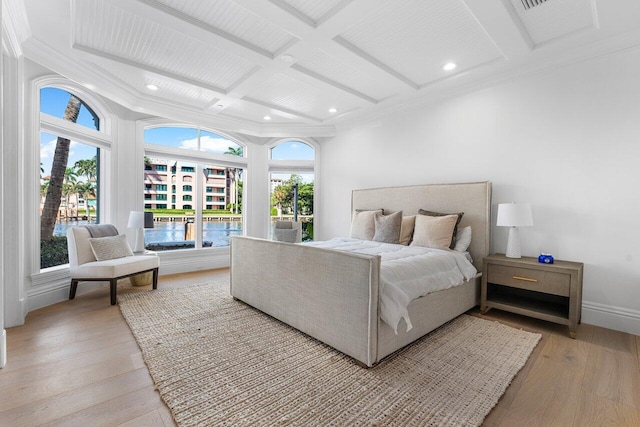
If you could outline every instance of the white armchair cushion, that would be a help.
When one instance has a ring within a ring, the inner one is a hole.
[[[89,243],[97,261],[102,261],[127,257],[134,255],[126,240],[126,235],[117,235],[113,236],[96,238],[89,238]]]
[[[71,278],[82,278],[86,279],[95,278],[105,278],[105,279],[124,276],[138,272],[148,270],[159,267],[159,257],[155,255],[141,255],[139,256],[132,256],[102,261],[89,262],[79,266],[70,268],[70,272]]]

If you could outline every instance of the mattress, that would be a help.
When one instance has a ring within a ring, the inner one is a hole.
[[[380,280],[380,318],[387,323],[397,335],[399,322],[404,318],[408,332],[412,327],[407,308],[411,301],[430,293],[456,286],[473,279],[477,271],[464,253],[450,250],[443,250],[414,246],[408,246],[347,238],[335,238],[327,241],[309,242],[305,244],[326,249],[373,255],[379,255],[381,259]]]

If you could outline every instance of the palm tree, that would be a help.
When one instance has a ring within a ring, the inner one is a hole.
[[[238,182],[241,178],[242,173],[242,169],[234,168],[233,169],[229,168],[229,172],[231,172],[231,178],[234,184],[234,191],[232,199],[233,201],[234,213],[237,214],[238,212]],[[242,146],[234,147],[229,146],[227,151],[224,154],[232,155],[240,157],[243,157],[243,150]]]
[[[62,191],[65,198],[66,205],[65,210],[65,217],[68,221],[69,215],[69,211],[70,197],[72,194],[76,194],[76,207],[77,207],[77,197],[76,190],[77,178],[77,174],[74,168],[68,167],[65,170],[64,178],[63,187]]]
[[[47,190],[45,201],[41,217],[41,240],[48,241],[52,239],[56,220],[62,196],[63,185],[69,156],[70,140],[58,136],[55,150],[51,172],[51,176]],[[82,102],[75,96],[71,95],[64,113],[63,119],[75,123],[77,120]]]
[[[92,181],[96,177],[97,173],[97,157],[95,156],[91,159],[82,159],[75,162],[74,167],[79,175],[86,177],[88,181]]]

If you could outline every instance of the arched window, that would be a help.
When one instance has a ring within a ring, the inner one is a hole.
[[[275,222],[279,220],[294,220],[302,222],[302,241],[313,240],[315,176],[315,149],[310,143],[297,140],[284,140],[271,147],[269,167],[270,173],[270,207],[271,223],[270,232],[272,237]]]
[[[40,128],[39,173],[40,189],[39,204],[40,230],[40,269],[67,264],[66,229],[72,226],[101,222],[101,185],[104,173],[104,154],[110,149],[111,141],[105,130],[105,118],[96,107],[92,96],[79,88],[72,88],[67,82],[58,87],[44,81],[38,85]]]
[[[163,217],[161,221],[156,222],[155,228],[146,231],[145,242],[147,248],[155,251],[228,246],[231,236],[243,233],[242,189],[243,171],[248,167],[243,146],[228,137],[198,127],[161,125],[153,127],[147,127],[144,131],[145,155],[152,165],[164,164],[169,166],[167,171],[159,173],[172,177],[172,194],[170,210],[160,210],[154,203],[157,199],[152,197],[150,206],[147,197],[150,192],[145,186],[144,191],[146,210],[154,212],[155,217]],[[152,178],[151,174],[144,170],[144,184],[148,183]]]

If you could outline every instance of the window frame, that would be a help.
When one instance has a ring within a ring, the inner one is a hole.
[[[206,210],[205,191],[201,191],[206,185],[204,174],[199,171],[206,169],[208,165],[236,168],[241,168],[248,172],[250,163],[247,144],[228,134],[205,126],[200,126],[187,123],[176,122],[159,119],[138,121],[139,137],[142,148],[142,156],[190,162],[195,164],[195,178],[192,183],[194,194],[199,195],[193,200],[193,209],[195,213],[196,235],[195,248],[162,251],[165,253],[182,253],[186,251],[203,250],[212,251],[221,250],[228,251],[228,247],[202,247],[203,233],[203,211]],[[219,154],[202,150],[179,148],[155,144],[146,143],[143,135],[147,129],[172,127],[196,129],[198,139],[202,131],[210,132],[225,138],[243,149],[243,157],[225,154]],[[141,167],[140,174],[141,183],[137,189],[139,195],[138,200],[144,203],[142,182],[144,172]],[[243,229],[241,234],[246,235],[247,213],[243,210],[242,215]]]
[[[29,186],[36,194],[40,195],[40,149],[39,151],[41,133],[45,132],[100,149],[98,169],[100,175],[98,181],[98,202],[101,206],[100,217],[101,222],[110,222],[111,212],[106,208],[111,197],[110,186],[111,169],[110,165],[112,156],[111,152],[113,148],[112,127],[113,122],[111,112],[107,105],[95,95],[82,86],[74,83],[60,76],[45,76],[31,81],[30,108],[32,112],[32,120],[31,135],[25,135],[27,141],[31,141],[30,149],[25,151],[30,159],[31,167],[34,172],[25,179],[26,183],[31,182]],[[41,113],[41,89],[51,87],[65,91],[77,97],[93,111],[99,120],[99,130],[92,129],[45,113]],[[27,240],[33,242],[30,246],[30,262],[26,266],[33,286],[49,284],[52,278],[68,275],[69,264],[63,264],[46,268],[40,269],[41,254],[40,249],[40,214],[39,210],[40,198],[36,197],[25,205],[26,210],[31,213],[31,233],[27,235]]]

